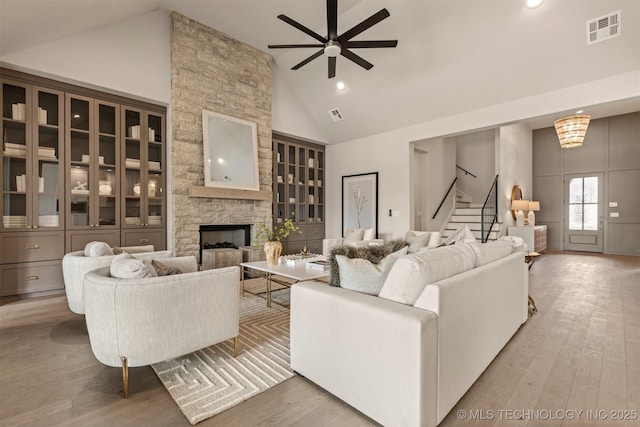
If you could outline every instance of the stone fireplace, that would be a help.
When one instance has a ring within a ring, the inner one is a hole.
[[[172,13],[173,24],[172,41],[171,163],[173,237],[176,254],[200,256],[205,241],[201,238],[200,224],[231,225],[242,224],[249,225],[264,221],[271,222],[271,201],[188,197],[189,186],[204,186],[202,140],[202,111],[207,110],[257,123],[260,190],[271,192],[272,184],[271,97],[271,56],[263,52],[178,13]]]

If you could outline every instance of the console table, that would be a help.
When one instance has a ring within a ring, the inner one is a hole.
[[[524,226],[520,227],[516,226],[508,226],[508,235],[521,237],[527,245],[530,252],[535,252],[540,253],[547,249],[547,225],[537,225],[535,226]]]

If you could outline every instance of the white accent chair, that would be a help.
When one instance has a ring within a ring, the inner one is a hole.
[[[365,229],[354,229],[348,228],[345,234],[345,237],[337,238],[329,238],[323,239],[323,256],[328,257],[332,249],[336,246],[345,244],[358,247],[384,243],[384,240],[375,238],[375,233],[373,228]]]
[[[82,282],[84,275],[90,271],[110,265],[116,255],[89,256],[85,256],[85,251],[76,251],[65,254],[62,260],[63,277],[68,304],[71,311],[77,314],[85,314],[85,310],[83,304],[83,295]],[[171,251],[154,251],[154,245],[145,245],[141,246],[121,247],[120,250],[130,253],[140,259],[148,260],[165,258],[174,256]]]
[[[199,271],[195,256],[160,259],[163,265],[180,268],[183,274],[133,279],[121,279],[110,277],[110,268],[106,267],[87,273],[84,278],[84,303],[86,314],[86,322],[92,351],[97,359],[106,366],[122,367],[123,390],[124,398],[128,397],[128,367],[146,366],[184,355],[229,339],[233,339],[233,356],[237,353],[237,339],[239,332],[239,293],[240,289],[239,270],[237,266]]]

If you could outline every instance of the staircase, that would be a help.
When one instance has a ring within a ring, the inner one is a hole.
[[[442,238],[445,239],[451,236],[459,229],[467,225],[473,234],[479,242],[481,237],[481,215],[482,205],[472,204],[462,201],[456,202],[456,208],[454,214],[452,215],[443,232]],[[500,234],[501,228],[501,223],[495,223],[489,235],[488,240],[497,240]]]

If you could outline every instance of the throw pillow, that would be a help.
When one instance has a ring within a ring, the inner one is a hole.
[[[109,255],[113,255],[113,251],[111,247],[105,242],[93,241],[86,244],[84,250],[84,256],[88,257],[92,257]]]
[[[339,265],[335,259],[337,255],[343,255],[350,259],[359,258],[365,259],[374,264],[377,264],[388,255],[401,249],[407,245],[403,240],[388,241],[383,244],[358,247],[352,246],[347,244],[335,246],[331,251],[328,259],[330,263],[330,279],[329,283],[331,286],[340,287]]]
[[[395,262],[399,257],[407,254],[407,246],[397,251],[392,253],[383,258],[379,263],[375,264],[365,259],[359,258],[349,258],[343,255],[336,255],[340,279],[340,287],[372,295],[378,295],[391,268]]]
[[[405,237],[405,239],[409,247],[408,249],[409,253],[414,253],[419,252],[420,248],[427,246],[429,242],[430,238],[430,232],[420,232],[408,231]]]
[[[363,239],[361,239],[366,241],[375,239],[375,233],[373,228],[369,228],[364,230]]]
[[[511,246],[513,252],[523,252],[528,253],[529,251],[528,245],[525,243],[523,238],[518,236],[504,236],[499,238],[499,241],[505,241],[512,245]]]
[[[445,246],[452,245],[458,243],[469,243],[476,242],[476,239],[472,232],[468,226],[464,226],[456,231],[452,236],[448,237],[445,241],[440,244],[440,246]]]
[[[114,257],[110,267],[110,275],[115,278],[125,279],[153,277],[157,277],[156,272],[149,261],[140,260],[125,252]]]
[[[364,236],[364,229],[347,229],[344,239],[344,242],[353,242],[362,241]]]
[[[152,260],[151,263],[158,277],[161,277],[170,275],[181,274],[182,272],[178,267],[168,266],[156,260]]]

